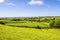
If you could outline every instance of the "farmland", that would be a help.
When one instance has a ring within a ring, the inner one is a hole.
[[[47,29],[43,29],[39,30],[41,29],[28,28],[24,28],[12,27],[8,26],[0,25],[0,40],[60,40],[60,29],[48,29],[48,32]]]
[[[0,18],[0,40],[60,40],[60,17],[27,17],[25,18]]]

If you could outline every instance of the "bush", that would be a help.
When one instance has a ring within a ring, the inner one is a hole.
[[[41,29],[41,27],[39,26],[36,27],[39,29]]]
[[[6,22],[4,21],[0,21],[0,25],[1,24],[5,25]]]

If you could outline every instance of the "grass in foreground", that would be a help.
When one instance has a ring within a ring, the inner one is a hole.
[[[2,25],[0,25],[0,40],[60,40],[60,29],[47,29],[49,30],[45,29],[40,29],[28,28],[23,28],[17,27],[13,27]]]

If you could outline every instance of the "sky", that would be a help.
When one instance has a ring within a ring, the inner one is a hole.
[[[0,0],[0,17],[29,17],[42,16],[60,16],[60,0]]]

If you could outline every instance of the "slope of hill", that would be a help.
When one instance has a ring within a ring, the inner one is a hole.
[[[2,25],[0,25],[0,40],[60,40],[60,29],[47,29],[49,30],[45,29],[40,29],[28,28],[15,27],[8,26]]]

